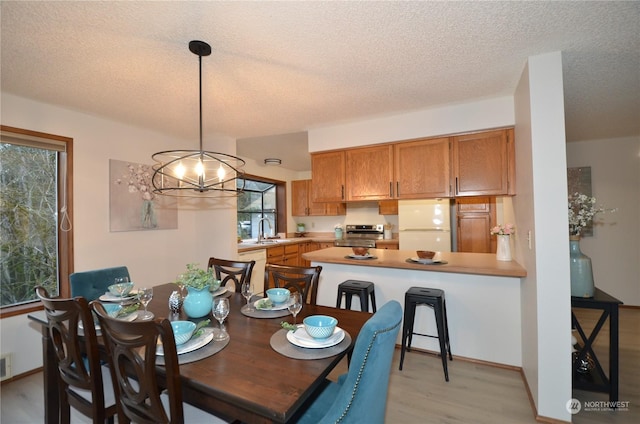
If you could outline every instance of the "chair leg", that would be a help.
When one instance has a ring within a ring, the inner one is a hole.
[[[446,308],[446,301],[444,298],[443,301],[444,319],[445,329],[446,345],[448,353],[449,359],[452,360],[452,355],[450,346],[450,342],[448,324],[448,320]]]
[[[446,382],[449,381],[447,361],[447,352],[446,343],[445,326],[443,312],[443,306],[441,301],[435,305],[434,309],[437,329],[438,336],[440,349],[440,354],[443,366],[444,373]]]
[[[404,360],[405,352],[408,350],[407,345],[408,339],[413,327],[413,319],[415,311],[415,306],[405,302],[403,326],[402,330],[401,345],[401,355],[399,367],[399,370],[402,370]],[[414,307],[413,311],[411,310],[412,306]]]
[[[364,293],[361,292],[360,295],[360,301],[361,311],[368,312],[369,312],[368,301],[368,296],[366,292]]]
[[[351,309],[352,301],[352,294],[347,292],[345,292],[345,299],[346,309],[350,310]]]
[[[338,290],[336,302],[336,308],[339,309],[340,309],[342,301],[342,295],[343,293],[339,290]]]
[[[373,313],[377,312],[376,301],[375,296],[375,292],[373,288],[370,294],[371,298],[372,311],[375,312]]]

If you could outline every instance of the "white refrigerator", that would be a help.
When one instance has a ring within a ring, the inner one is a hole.
[[[398,200],[399,250],[427,250],[445,252],[451,252],[451,237],[450,204],[449,199],[440,199],[436,200]]]

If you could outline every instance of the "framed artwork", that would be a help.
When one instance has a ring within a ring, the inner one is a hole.
[[[576,193],[584,194],[590,197],[592,196],[591,174],[591,167],[574,167],[567,169],[568,193],[570,196]],[[593,223],[589,223],[581,232],[581,236],[593,236]]]
[[[127,231],[177,229],[177,199],[169,196],[160,196],[153,193],[151,181],[153,174],[152,165],[147,165],[110,159],[109,163],[110,175],[110,232]]]

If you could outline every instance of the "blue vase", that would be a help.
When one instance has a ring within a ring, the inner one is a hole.
[[[571,287],[571,296],[585,298],[593,297],[594,293],[594,282],[593,278],[591,258],[581,252],[580,247],[580,242],[579,238],[572,238],[570,241],[570,265]]]
[[[183,309],[186,315],[191,318],[200,318],[209,314],[212,309],[213,298],[208,285],[201,290],[191,287],[187,287],[188,293],[183,302]]]

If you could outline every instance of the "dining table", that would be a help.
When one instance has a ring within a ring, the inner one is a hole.
[[[351,353],[361,328],[370,317],[372,313],[309,304],[305,304],[295,319],[299,325],[307,315],[328,315],[336,318],[340,329],[344,330],[346,337],[341,343],[342,348],[331,347],[324,349],[302,347],[288,343],[285,329],[280,325],[283,321],[294,323],[294,317],[282,311],[277,318],[267,314],[263,317],[254,309],[247,313],[247,302],[243,296],[230,290],[221,295],[229,298],[230,312],[223,324],[230,338],[224,343],[215,340],[207,347],[179,356],[183,401],[224,418],[249,423],[287,423],[296,418],[305,405],[311,403],[321,390],[327,377],[340,361]],[[53,348],[49,337],[46,317],[42,311],[29,314],[30,319],[40,324],[43,338],[43,365],[45,400],[45,423],[58,422],[59,402],[57,395],[57,373]],[[152,312],[156,319],[189,320],[182,309],[179,314],[170,312],[168,301],[170,295],[179,288],[171,282],[154,287],[153,299],[148,305],[148,311]],[[211,320],[208,326],[217,329],[220,324],[210,315],[192,321]],[[159,364],[156,371],[162,376],[165,368]]]

